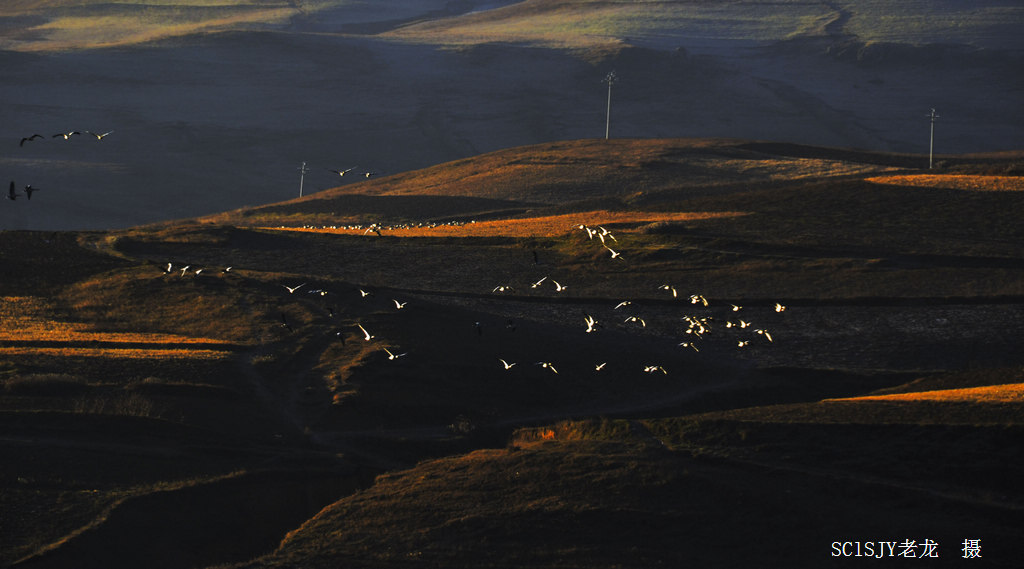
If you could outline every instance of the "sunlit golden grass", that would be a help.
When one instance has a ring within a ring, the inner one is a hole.
[[[1024,383],[1010,384],[952,389],[878,395],[871,395],[851,398],[827,399],[826,401],[928,401],[947,402],[984,403],[1024,403]]]
[[[115,359],[192,359],[211,360],[229,358],[232,352],[220,350],[190,349],[155,349],[62,347],[58,348],[25,346],[23,347],[0,347],[0,355],[9,356],[45,356],[68,357],[81,357]]]
[[[23,51],[38,52],[88,48],[114,47],[141,43],[165,38],[225,29],[248,23],[281,21],[295,12],[290,8],[275,8],[264,10],[246,10],[219,17],[194,20],[184,16],[152,18],[145,13],[116,15],[67,17],[58,18],[30,30],[41,35],[46,39],[26,44],[17,44],[9,46]]]
[[[620,224],[644,224],[657,222],[688,221],[713,219],[746,215],[742,212],[681,212],[663,213],[632,211],[617,212],[602,210],[550,216],[486,221],[456,225],[443,225],[432,227],[418,227],[391,229],[386,231],[386,235],[402,237],[492,237],[496,236],[517,237],[552,237],[562,235],[582,224],[593,226]],[[332,228],[262,228],[271,230],[278,229],[323,233],[362,234],[366,231],[361,229]],[[619,229],[623,232],[630,231]]]
[[[244,28],[252,25],[283,22],[297,13],[294,3],[256,0],[189,0],[185,2],[175,2],[170,0],[143,2],[96,2],[55,0],[48,2],[15,2],[9,5],[0,6],[0,17],[13,17],[29,15],[46,19],[43,23],[19,31],[17,40],[4,40],[0,34],[0,46],[6,49],[30,52],[41,52],[131,45],[165,38],[200,33]],[[318,0],[314,2],[303,2],[301,11],[308,13],[340,4],[347,0]]]
[[[249,312],[238,310],[239,303],[244,302],[245,293],[238,288],[226,284],[220,276],[183,278],[176,276],[164,278],[150,266],[141,265],[124,271],[112,272],[77,282],[63,290],[57,301],[63,310],[78,320],[93,324],[94,330],[115,333],[127,331],[157,334],[152,341],[174,342],[183,338],[195,344],[195,338],[217,338],[219,342],[246,343],[252,341],[254,321]]]
[[[215,339],[174,334],[135,332],[114,332],[93,330],[91,324],[55,320],[47,315],[54,308],[48,302],[37,297],[1,297],[0,302],[0,317],[4,323],[0,331],[0,341],[38,342],[43,341],[126,343],[169,344],[201,344],[223,343]]]
[[[922,187],[989,192],[1024,191],[1024,177],[1006,176],[962,175],[939,174],[917,174],[911,175],[876,176],[865,179],[872,183],[896,186]]]
[[[494,42],[526,43],[550,47],[578,49],[618,44],[625,39],[660,39],[673,36],[706,39],[781,39],[801,34],[818,32],[831,13],[824,7],[792,3],[781,7],[777,4],[744,4],[741,9],[718,3],[631,2],[615,3],[592,0],[569,2],[558,0],[530,0],[491,10],[470,13],[459,17],[428,21],[400,28],[385,35],[393,38],[451,45],[460,45]]]
[[[628,2],[610,2],[599,0],[528,0],[495,9],[478,11],[455,17],[425,20],[388,32],[384,37],[445,45],[468,45],[488,43],[521,43],[566,49],[591,49],[629,43],[656,43],[673,45],[728,41],[752,41],[767,42],[828,35],[828,25],[841,20],[844,13],[854,15],[844,24],[846,32],[868,43],[905,42],[918,45],[930,43],[973,44],[981,39],[984,45],[1004,45],[1015,40],[1005,22],[1019,17],[1020,9],[1000,5],[987,7],[915,0],[897,3],[876,1],[844,1],[825,4],[805,2],[668,2],[653,0],[635,0]]]

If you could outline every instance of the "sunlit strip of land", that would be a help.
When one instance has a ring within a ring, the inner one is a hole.
[[[583,224],[593,227],[623,224],[646,224],[660,222],[694,221],[742,216],[745,212],[680,212],[674,213],[592,211],[549,216],[483,221],[456,225],[442,224],[433,226],[385,228],[383,234],[401,237],[548,237],[563,235]],[[340,227],[266,227],[262,229],[347,234],[364,234],[365,228]],[[615,231],[625,232],[629,230],[619,228]]]
[[[127,332],[113,332],[92,330],[90,325],[86,323],[60,321],[47,317],[47,310],[51,308],[48,303],[41,299],[33,297],[1,297],[0,302],[0,341],[20,341],[24,342],[41,341],[126,343],[169,344],[179,345],[184,344],[223,344],[223,340],[163,333]]]
[[[927,174],[916,174],[914,175],[904,175],[882,176],[867,178],[869,182],[888,185],[937,188],[976,191],[1024,191],[1024,178],[1015,176],[967,175]]]
[[[45,347],[16,346],[12,347],[0,347],[0,355],[9,356],[44,356],[119,359],[187,359],[210,360],[225,359],[232,355],[230,351],[198,349],[149,349],[127,348],[94,348],[72,347]]]
[[[949,402],[982,403],[1019,403],[1024,402],[1024,383],[998,385],[968,388],[953,389],[865,396],[852,398],[829,399],[826,401],[926,401]]]
[[[52,17],[44,23],[24,29],[17,40],[0,36],[0,47],[17,51],[38,52],[123,46],[183,35],[239,28],[249,25],[282,22],[298,13],[293,5],[284,3],[268,5],[239,0],[218,5],[193,4],[176,6],[171,4],[111,3],[77,6],[75,10],[60,10],[29,12]]]
[[[622,3],[585,0],[566,2],[559,0],[532,0],[490,10],[476,11],[458,17],[429,20],[402,27],[388,33],[384,37],[445,44],[469,44],[495,42],[524,43],[554,47],[579,48],[620,41],[627,36],[630,40],[667,41],[682,37],[690,39],[739,39],[769,41],[805,34],[820,34],[824,25],[834,16],[828,7],[811,3],[772,3],[769,7],[746,2],[740,9],[720,3],[628,2]]]

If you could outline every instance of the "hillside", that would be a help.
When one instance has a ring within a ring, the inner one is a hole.
[[[1024,8],[1002,0],[925,1],[835,0],[830,2],[690,1],[436,0],[185,0],[17,0],[0,5],[0,55],[6,79],[0,97],[10,115],[0,128],[0,167],[5,179],[43,189],[30,204],[24,199],[0,207],[0,228],[34,230],[109,230],[275,203],[298,195],[301,164],[306,163],[305,193],[331,188],[368,171],[396,175],[512,147],[603,136],[608,118],[611,138],[730,137],[914,154],[928,151],[930,108],[938,112],[933,148],[938,155],[1014,150],[1024,137],[1018,117]],[[68,131],[113,133],[99,142],[87,134],[63,141],[52,136]],[[620,80],[612,86],[610,114],[605,78],[612,70]],[[343,180],[330,170],[356,169]],[[34,133],[45,137],[20,144]]]
[[[1023,497],[1015,485],[1021,469],[1019,402],[989,425],[948,424],[941,410],[929,409],[930,422],[918,424],[916,404],[879,411],[853,404],[840,413],[816,413],[826,402],[787,405],[783,416],[773,407],[704,414],[671,419],[574,421],[517,432],[506,447],[419,463],[415,468],[379,477],[373,487],[331,505],[286,538],[275,554],[235,568],[330,567],[341,559],[361,567],[415,566],[538,567],[638,567],[695,563],[716,568],[782,563],[794,567],[821,567],[840,562],[844,551],[853,557],[857,542],[874,541],[873,562],[893,563],[901,551],[922,557],[925,539],[938,543],[938,557],[926,561],[940,567],[962,567],[965,531],[982,543],[986,565],[1012,568]],[[946,379],[965,386],[986,378],[975,374]],[[989,416],[987,408],[963,409],[974,418]],[[1021,379],[1021,368],[1001,372],[1005,379]],[[894,551],[884,550],[876,541],[893,541]]]
[[[302,198],[203,217],[109,231],[0,233],[0,390],[0,563],[21,568],[94,567],[501,567],[649,567],[695,560],[708,566],[822,566],[836,540],[937,540],[947,567],[964,538],[979,537],[991,566],[1014,566],[1008,547],[1020,522],[1020,475],[1022,261],[1020,212],[1024,198],[1020,153],[943,157],[942,167],[928,171],[919,156],[733,139],[569,140],[519,147],[315,192]]]

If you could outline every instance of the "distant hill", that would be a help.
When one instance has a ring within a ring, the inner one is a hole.
[[[774,180],[796,180],[874,174],[895,168],[913,168],[921,165],[922,157],[722,139],[595,139],[546,143],[513,148],[317,192],[301,198],[206,217],[204,221],[248,224],[257,218],[270,225],[276,217],[296,225],[303,217],[336,216],[338,221],[357,220],[371,214],[375,219],[434,219],[445,215],[466,217],[472,214],[505,215],[546,208],[577,209],[595,204],[624,204],[648,194],[672,192],[675,198],[704,193],[713,188],[753,187]]]
[[[923,185],[939,178],[926,176],[926,156],[728,139],[591,139],[546,143],[498,151],[409,172],[375,178],[313,193],[300,198],[203,217],[198,221],[224,224],[298,227],[304,225],[325,226],[445,222],[453,220],[513,219],[596,210],[628,210],[665,211],[691,207],[715,211],[730,211],[753,192],[785,193],[830,184],[881,189],[877,181],[896,174],[920,174]],[[943,172],[954,176],[974,173],[1000,175],[1010,173],[1006,180],[1018,180],[1024,152],[942,158]],[[915,184],[904,177],[899,183]],[[1002,197],[1013,200],[1018,193]]]

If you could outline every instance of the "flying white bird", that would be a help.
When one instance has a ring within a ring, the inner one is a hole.
[[[558,372],[551,362],[536,362],[535,365],[539,365],[543,368],[545,368],[550,369],[553,373],[558,374]]]
[[[653,373],[657,371],[661,371],[662,373],[667,375],[667,371],[662,366],[658,365],[646,365],[644,368],[644,372]]]
[[[61,137],[65,140],[70,140],[70,137],[74,135],[79,135],[82,133],[78,131],[71,131],[66,133],[59,133],[52,136],[52,138],[56,138]]]
[[[646,327],[646,325],[645,321],[641,318],[637,316],[630,316],[625,319],[624,322],[638,322],[642,327]]]
[[[706,307],[709,304],[706,298],[702,295],[694,294],[689,297],[691,304],[697,304],[699,303]]]
[[[364,339],[365,341],[369,341],[374,338],[375,338],[375,336],[370,334],[362,325],[357,323],[357,327],[364,333]]]
[[[749,345],[749,340],[740,340],[737,342],[737,346],[743,348],[741,347],[745,347]]]
[[[388,353],[388,359],[390,360],[394,360],[403,356],[407,355],[407,352],[396,354],[393,353],[385,347],[383,350]]]
[[[683,347],[688,347],[692,349],[697,352],[699,352],[699,350],[696,344],[692,342],[682,342],[678,344],[678,346]]]
[[[113,132],[114,131],[110,131],[103,133],[100,134],[89,131],[86,131],[86,133],[91,135],[95,137],[97,140],[101,140]]]
[[[503,365],[505,370],[510,370],[513,366],[518,365],[514,362],[510,363],[503,359],[499,358],[499,360],[502,364]]]
[[[619,258],[617,259],[623,260],[620,253],[606,246],[605,248],[611,253],[611,258],[614,259]]]
[[[510,292],[514,290],[510,285],[498,285],[492,289],[492,293],[497,292]]]
[[[767,330],[763,329],[755,329],[754,331],[759,334],[765,336],[765,337],[769,342],[773,342],[773,340],[770,334]]]
[[[531,285],[531,288],[536,288],[540,286],[540,285],[549,277],[545,276]]]
[[[658,287],[661,290],[666,290],[670,291],[673,297],[677,297],[677,290],[672,286],[668,284],[665,284]]]
[[[597,325],[597,321],[590,315],[585,315],[585,322],[587,326],[586,332],[589,333],[596,331],[595,326]]]
[[[552,280],[552,282],[555,286],[556,288],[556,292],[561,292],[568,288],[568,285],[561,285],[558,281]]]
[[[595,367],[595,371],[602,371],[605,366],[606,366],[607,362],[603,362],[599,364],[596,364]]]
[[[735,304],[731,304],[732,310],[734,312],[736,312],[743,308],[741,306]]]
[[[308,283],[302,283],[302,284],[292,287],[290,287],[286,285],[280,285],[283,286],[291,294],[295,293],[301,287],[306,285]]]
[[[777,302],[776,301],[774,309],[776,313],[777,312],[782,312],[786,310],[786,306],[783,305]]]
[[[396,309],[403,309],[407,303],[408,302],[400,302],[396,299],[392,299],[396,307]]]
[[[630,301],[622,301],[615,306],[614,309],[616,309],[627,306],[632,304],[632,302]]]
[[[354,170],[357,167],[354,167],[343,170],[339,170],[327,169],[330,171],[339,175],[339,176],[343,176],[348,173]]]
[[[364,290],[363,289],[359,289],[360,295],[361,293],[361,298],[364,298],[368,296],[372,295],[372,293]]]

